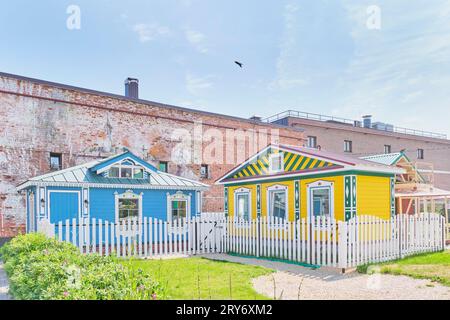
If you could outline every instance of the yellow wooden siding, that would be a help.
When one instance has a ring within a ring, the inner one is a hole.
[[[390,177],[357,176],[357,215],[370,215],[385,219],[390,219]],[[334,213],[336,219],[342,221],[345,219],[344,196],[344,176],[309,179],[300,179],[300,208],[301,218],[307,218],[307,186],[312,183],[319,181],[334,182]],[[293,222],[295,215],[295,180],[290,181],[261,183],[261,216],[267,216],[267,189],[272,186],[279,185],[288,187],[288,212],[289,220]],[[246,188],[251,190],[252,214],[252,218],[257,218],[257,184],[252,185],[236,186],[230,186],[228,195],[229,215],[234,217],[234,191],[242,187]]]
[[[359,216],[364,215],[370,215],[385,219],[390,219],[390,177],[361,176],[357,176],[357,211]]]

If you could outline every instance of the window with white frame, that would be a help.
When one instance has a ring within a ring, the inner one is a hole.
[[[417,152],[417,159],[422,160],[424,159],[424,149],[418,149]]]
[[[185,219],[190,219],[190,196],[185,194],[181,192],[177,192],[177,193],[172,195],[167,193],[167,198],[168,206],[167,211],[168,221],[171,222],[177,221],[177,223],[182,224]]]
[[[307,147],[312,148],[317,148],[317,137],[315,136],[308,136],[307,139]]]
[[[235,217],[241,220],[248,221],[250,220],[251,214],[251,193],[249,189],[244,188],[240,188],[240,189],[235,190],[234,196],[235,204]]]
[[[208,179],[209,177],[209,166],[205,164],[202,164],[200,168],[200,177],[203,179]]]
[[[61,170],[62,168],[62,154],[60,153],[50,153],[50,169],[53,170]]]
[[[129,160],[125,160],[120,163],[111,167],[109,170],[108,177],[113,178],[120,178],[139,179],[143,179],[144,177],[144,169],[142,166],[136,165],[133,161]]]
[[[345,140],[344,143],[344,152],[348,153],[352,153],[353,151],[353,144],[351,140]]]
[[[392,150],[391,145],[384,145],[384,153],[386,154],[390,154]]]
[[[310,217],[324,217],[333,218],[334,214],[334,182],[324,181],[320,180],[308,185],[307,187],[308,197],[308,213]]]
[[[275,186],[268,189],[268,215],[272,217],[277,218],[286,219],[288,210],[288,202],[287,187],[283,186]]]
[[[271,173],[277,173],[283,171],[283,167],[284,157],[283,153],[277,153],[275,154],[271,154],[269,158],[269,169]]]
[[[118,222],[130,219],[140,219],[142,215],[142,194],[135,194],[133,191],[129,190],[122,194],[115,192],[116,202],[116,220]]]
[[[331,213],[331,192],[330,188],[318,188],[312,189],[313,212],[313,215],[323,217],[321,216],[329,217]]]

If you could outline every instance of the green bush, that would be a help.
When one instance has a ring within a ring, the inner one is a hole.
[[[9,277],[10,283],[10,292],[15,299],[34,300],[142,300],[161,299],[165,297],[165,290],[147,274],[141,271],[125,267],[114,257],[103,257],[95,254],[89,255],[82,255],[76,247],[71,244],[59,242],[53,239],[47,239],[44,235],[36,234],[29,234],[16,237],[0,249],[0,253],[5,264],[5,270]]]

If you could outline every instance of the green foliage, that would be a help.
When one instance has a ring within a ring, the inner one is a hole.
[[[441,252],[420,254],[402,259],[379,264],[365,265],[357,267],[357,272],[369,274],[374,271],[385,274],[404,275],[419,279],[428,279],[434,282],[438,282],[446,286],[450,286],[450,252],[449,250]]]
[[[216,261],[203,258],[182,258],[180,259],[154,260],[134,260],[123,262],[126,266],[130,266],[135,269],[141,269],[152,275],[167,288],[167,293],[171,299],[180,300],[188,300],[192,299],[197,300],[230,300],[234,299],[241,300],[268,299],[268,297],[259,294],[253,289],[252,280],[261,276],[268,275],[275,271],[262,267],[222,261]]]
[[[5,270],[10,280],[10,292],[15,299],[34,300],[148,300],[165,298],[165,289],[140,269],[128,268],[122,264],[115,257],[102,257],[98,255],[82,255],[74,245],[47,238],[43,235],[37,234],[29,234],[16,237],[0,249],[1,258],[5,263]]]

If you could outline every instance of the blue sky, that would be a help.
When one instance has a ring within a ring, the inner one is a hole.
[[[171,104],[245,117],[257,114],[265,117],[289,109],[354,118],[370,113],[378,120],[402,126],[450,134],[450,0],[389,0],[385,1],[315,0],[240,1],[172,0],[127,1],[97,0],[10,1],[2,0],[0,6],[0,36],[2,43],[0,53],[0,71],[12,73],[115,93],[123,94],[123,80],[128,76],[138,77],[141,82],[141,98]],[[81,10],[81,30],[69,30],[66,26],[68,5],[78,5]],[[381,29],[369,29],[367,7],[376,4],[381,10]],[[233,60],[243,61],[244,69],[238,69]]]

